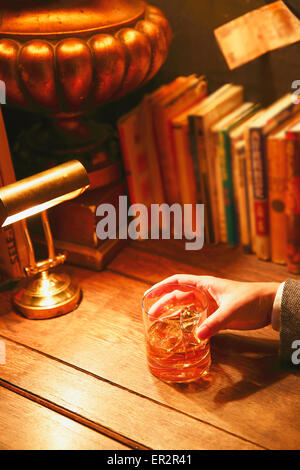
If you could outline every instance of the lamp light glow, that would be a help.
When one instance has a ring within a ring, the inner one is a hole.
[[[23,211],[7,217],[5,221],[3,222],[2,227],[4,227],[12,224],[27,218],[34,215],[38,214],[59,204],[66,201],[77,197],[83,193],[82,189],[75,191],[64,196],[61,196],[52,200],[53,201],[46,202],[24,210]]]

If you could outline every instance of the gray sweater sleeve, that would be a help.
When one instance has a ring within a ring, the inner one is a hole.
[[[295,351],[293,345],[295,341],[300,341],[300,281],[290,279],[286,281],[284,286],[281,305],[281,317],[280,340],[280,357],[283,363],[293,366],[292,356]]]

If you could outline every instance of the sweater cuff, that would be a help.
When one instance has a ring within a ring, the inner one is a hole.
[[[280,354],[282,362],[292,365],[298,365],[298,353],[294,349],[295,345],[297,345],[300,339],[300,282],[289,278],[285,283],[282,296],[281,311],[280,340]]]
[[[279,287],[274,301],[271,320],[273,330],[280,332],[278,331],[280,331],[281,307],[282,297],[285,284],[285,282],[283,282]]]

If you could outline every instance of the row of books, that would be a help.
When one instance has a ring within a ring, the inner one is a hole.
[[[288,265],[290,272],[300,273],[300,105],[295,103],[292,94],[287,94],[265,110],[257,103],[244,102],[244,91],[242,86],[226,84],[212,94],[207,95],[207,84],[205,77],[192,76],[178,78],[171,83],[144,97],[140,105],[118,120],[118,128],[131,203],[142,203],[146,205],[166,203],[196,204],[202,202],[205,206],[205,233],[206,243],[227,243],[231,245],[242,245],[246,251],[256,253],[258,258]]]

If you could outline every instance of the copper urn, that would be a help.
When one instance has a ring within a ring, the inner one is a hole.
[[[0,0],[1,15],[0,32],[0,79],[6,84],[7,103],[51,117],[53,129],[48,135],[49,143],[53,140],[53,130],[60,133],[59,146],[63,145],[63,133],[68,141],[67,146],[84,146],[89,140],[93,140],[90,129],[81,117],[103,103],[120,98],[144,84],[154,76],[166,59],[171,41],[171,31],[168,21],[159,9],[151,6],[140,0],[63,0],[59,1],[35,0]],[[38,133],[30,136],[38,146]],[[94,129],[93,136],[98,133]]]

